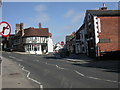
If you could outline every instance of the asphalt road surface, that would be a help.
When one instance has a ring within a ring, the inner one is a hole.
[[[38,55],[22,54],[11,52],[3,52],[2,56],[8,58],[8,59],[12,59],[14,61],[18,63],[16,64],[23,66],[25,70],[27,70],[29,73],[29,79],[30,77],[32,81],[40,85],[40,88],[118,88],[118,84],[120,84],[118,81],[118,73],[116,72],[110,72],[102,68],[98,68],[85,66],[81,65],[87,63],[83,61],[82,61],[78,63],[70,62],[65,59],[56,58],[54,55]]]

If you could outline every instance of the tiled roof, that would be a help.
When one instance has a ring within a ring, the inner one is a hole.
[[[66,41],[70,41],[74,36],[70,35],[68,36],[66,36]]]
[[[120,16],[120,10],[87,10],[86,12],[91,14],[95,16]]]
[[[48,28],[26,28],[28,29],[24,29],[24,36],[22,37],[33,36],[49,36],[49,33]]]

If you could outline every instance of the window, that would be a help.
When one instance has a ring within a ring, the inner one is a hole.
[[[99,43],[110,43],[110,39],[100,39]]]
[[[90,13],[89,15],[88,13],[88,21],[90,21],[91,17]]]

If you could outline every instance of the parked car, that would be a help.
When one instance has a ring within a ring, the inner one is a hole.
[[[13,50],[10,48],[6,48],[3,50],[10,52]]]

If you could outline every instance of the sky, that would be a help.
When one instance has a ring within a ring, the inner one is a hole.
[[[52,33],[52,37],[54,44],[58,42],[65,41],[65,37],[66,35],[70,35],[73,32],[78,30],[83,23],[84,17],[86,10],[96,10],[103,6],[101,5],[104,3],[105,3],[109,10],[117,10],[118,8],[118,3],[116,2],[3,2],[2,7],[2,21],[6,21],[7,22],[11,25],[12,31],[11,33],[14,34],[15,32],[15,24],[24,23],[24,28],[32,27],[37,28],[38,28],[38,23],[41,23],[43,28],[49,28],[49,32]]]

